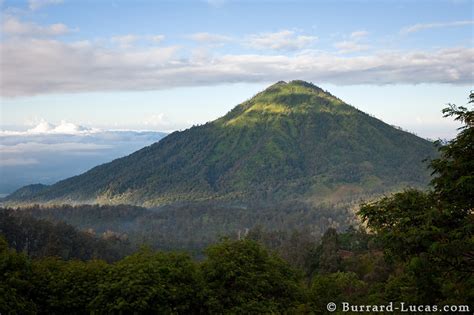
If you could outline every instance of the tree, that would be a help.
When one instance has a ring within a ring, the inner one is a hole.
[[[341,270],[341,260],[339,254],[339,237],[337,231],[333,228],[329,228],[325,233],[321,239],[321,243],[314,251],[312,255],[311,262],[312,266],[310,268],[313,272],[317,272],[322,274],[333,273]]]
[[[329,302],[333,302],[339,305],[342,302],[349,302],[352,304],[362,303],[364,295],[367,290],[367,284],[360,280],[354,272],[338,272],[325,275],[319,274],[314,277],[310,289],[310,304],[313,310],[318,313],[326,313],[326,307]]]
[[[139,252],[124,259],[110,266],[106,274],[99,280],[97,297],[90,304],[90,311],[101,313],[134,313],[175,314],[191,314],[200,313],[203,288],[199,272],[195,264],[187,254],[154,252],[144,249]]]
[[[430,163],[434,177],[431,183],[432,190],[427,192],[410,189],[371,203],[362,204],[359,214],[371,230],[375,232],[383,241],[387,256],[403,264],[404,274],[399,277],[412,286],[408,295],[415,302],[433,302],[437,301],[462,302],[474,299],[474,211],[474,112],[464,107],[450,106],[444,110],[445,116],[452,116],[464,124],[455,139],[440,147],[440,157]],[[474,103],[474,93],[470,93],[470,103]],[[402,298],[404,292],[400,292]]]
[[[340,249],[356,252],[361,252],[366,251],[369,247],[369,242],[371,241],[371,237],[364,228],[360,227],[356,229],[353,225],[349,226],[345,232],[338,235],[339,245]]]
[[[8,248],[8,244],[4,238],[0,235],[0,314],[36,314],[36,306],[29,296],[33,288],[30,282],[31,272],[31,265],[26,255],[17,253],[16,251]]]
[[[49,257],[33,261],[33,272],[32,283],[35,289],[33,294],[34,300],[38,308],[39,314],[84,314],[88,312],[88,304],[98,295],[98,286],[99,280],[105,276],[108,265],[103,261],[94,260],[85,262],[75,260],[71,261],[64,261],[57,258]]]
[[[440,148],[441,157],[432,161],[431,167],[435,176],[431,183],[438,198],[451,206],[451,208],[462,215],[468,214],[474,207],[474,110],[450,104],[443,111],[445,117],[454,116],[455,120],[460,122],[464,125],[459,128],[460,131],[456,138]],[[472,90],[469,97],[469,104],[474,104],[474,93]]]
[[[208,257],[202,266],[203,275],[207,285],[208,295],[208,308],[209,313],[252,314],[285,313],[301,304],[303,298],[300,283],[300,276],[293,270],[280,258],[267,252],[262,246],[253,241],[244,239],[236,241],[225,240],[208,248],[206,252]]]

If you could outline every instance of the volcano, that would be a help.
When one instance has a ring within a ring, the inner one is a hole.
[[[294,200],[316,203],[323,202],[340,202],[397,190],[407,186],[423,187],[428,183],[430,175],[424,160],[436,157],[436,150],[433,143],[385,123],[357,109],[311,83],[301,81],[281,82],[271,86],[233,109],[223,117],[208,123],[170,134],[160,141],[124,157],[96,167],[80,175],[60,181],[50,186],[27,186],[8,196],[4,201],[9,202],[129,204],[148,206],[155,206],[202,201],[245,205],[258,204],[273,204]]]

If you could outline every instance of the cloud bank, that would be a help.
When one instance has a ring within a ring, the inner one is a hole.
[[[153,90],[187,86],[211,85],[224,83],[245,82],[269,82],[297,78],[321,83],[346,84],[373,84],[377,85],[392,84],[447,83],[461,85],[472,84],[474,69],[474,49],[461,47],[431,51],[387,51],[350,57],[313,50],[305,50],[292,54],[232,54],[212,55],[206,59],[183,55],[178,46],[154,47],[126,50],[109,49],[86,42],[74,43],[67,43],[51,39],[13,39],[2,43],[0,48],[1,90],[1,95],[6,97],[27,96],[49,93],[59,93],[128,90]],[[263,45],[263,39],[259,38],[255,40]]]
[[[163,45],[164,34],[144,35],[126,34],[93,41],[62,41],[56,37],[75,31],[61,23],[42,26],[34,23],[24,22],[14,16],[4,15],[2,25],[3,36],[0,45],[0,97],[27,97],[41,94],[107,91],[138,91],[167,89],[177,87],[211,85],[242,82],[249,83],[261,82],[266,83],[283,80],[300,79],[321,83],[328,83],[340,85],[363,84],[381,85],[393,84],[446,83],[457,85],[468,85],[474,82],[474,49],[470,47],[457,47],[446,49],[412,51],[408,50],[392,51],[371,49],[367,42],[368,31],[356,30],[333,44],[335,51],[324,51],[317,49],[318,37],[287,29],[246,35],[237,38],[203,32],[189,35],[185,38],[195,41],[198,47]],[[457,21],[446,23],[416,24],[403,29],[401,33],[411,33],[430,28],[472,25],[473,21]],[[61,3],[61,0],[29,0],[29,6],[32,11],[47,5]],[[234,45],[240,49],[218,51],[218,47],[225,44]],[[66,129],[72,126],[61,126]]]

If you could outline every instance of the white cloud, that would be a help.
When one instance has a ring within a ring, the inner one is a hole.
[[[52,40],[31,39],[21,40],[16,39],[0,43],[0,69],[3,74],[0,79],[2,95],[20,95],[37,94],[50,90],[76,92],[87,91],[100,80],[101,87],[91,89],[96,91],[122,89],[128,85],[126,89],[139,90],[143,80],[147,82],[147,90],[153,85],[159,89],[157,78],[162,77],[166,80],[166,70],[173,66],[169,63],[174,62],[174,66],[180,66],[172,59],[178,47],[151,48],[129,51],[108,50],[97,46],[79,45]],[[119,81],[123,82],[117,85]]]
[[[286,30],[281,31],[272,33],[264,33],[256,34],[248,36],[245,41],[247,45],[253,48],[259,49],[263,49],[267,50],[269,49],[281,51],[291,51],[300,50],[306,48],[310,45],[314,43],[318,38],[315,36],[301,35],[297,35],[294,31]]]
[[[232,38],[230,37],[218,34],[213,34],[205,32],[201,32],[199,33],[195,33],[190,35],[189,38],[193,40],[201,43],[212,44],[217,44],[225,42],[232,40]]]
[[[95,128],[89,128],[74,124],[63,120],[57,125],[52,124],[42,119],[36,126],[25,131],[18,131],[0,130],[0,136],[18,136],[41,135],[53,134],[64,135],[79,135],[90,134],[100,132],[100,130]]]
[[[17,36],[41,36],[54,36],[63,35],[72,31],[68,27],[61,23],[53,24],[46,26],[41,26],[33,23],[23,22],[14,17],[10,16],[6,16],[2,23],[2,32],[8,35]]]
[[[48,5],[52,5],[59,4],[63,3],[63,0],[28,0],[28,5],[31,10],[36,10],[40,8]]]
[[[24,133],[28,134],[33,134],[48,133],[54,130],[55,126],[45,121],[43,121],[33,128],[29,129]]]
[[[405,34],[413,33],[416,32],[428,29],[438,28],[455,27],[474,25],[474,20],[466,20],[464,21],[459,21],[440,23],[435,23],[417,24],[406,27],[401,30],[400,33]]]
[[[0,78],[1,94],[6,97],[23,96],[52,93],[69,93],[73,92],[154,90],[186,86],[197,86],[241,82],[268,82],[292,79],[303,79],[321,83],[348,84],[389,84],[446,83],[462,85],[472,84],[473,79],[474,49],[461,47],[431,51],[388,51],[357,56],[347,56],[308,50],[291,55],[239,54],[212,55],[212,57],[185,56],[177,47],[149,47],[126,50],[112,50],[92,44],[80,45],[45,39],[17,39],[0,43],[0,70],[3,74]]]

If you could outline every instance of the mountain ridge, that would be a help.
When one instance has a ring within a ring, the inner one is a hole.
[[[108,204],[127,203],[145,206],[156,206],[184,202],[210,201],[241,204],[274,203],[291,200],[302,200],[314,202],[331,201],[337,202],[345,198],[344,193],[354,197],[381,193],[407,186],[423,186],[429,181],[429,174],[421,160],[437,155],[433,144],[412,134],[399,130],[345,103],[333,95],[310,83],[298,80],[287,83],[280,81],[235,107],[224,116],[211,122],[182,131],[172,133],[160,141],[122,158],[95,167],[83,174],[66,179],[27,196],[23,194],[18,198],[13,194],[6,198],[5,202],[74,203],[93,203]]]

